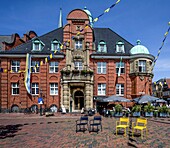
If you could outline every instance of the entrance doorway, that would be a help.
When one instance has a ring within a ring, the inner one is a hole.
[[[76,91],[74,94],[74,109],[77,110],[82,110],[80,109],[84,108],[84,93],[81,91]]]

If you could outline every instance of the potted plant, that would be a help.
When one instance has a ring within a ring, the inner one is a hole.
[[[93,71],[89,70],[81,70],[81,74],[84,75],[90,74],[91,76],[93,73]]]
[[[164,106],[158,108],[159,116],[162,117],[167,117],[168,115],[169,110],[167,106],[166,105],[162,105]]]
[[[60,71],[62,75],[63,74],[69,75],[70,74],[70,70],[62,70]]]
[[[75,69],[71,71],[73,72],[71,73],[75,74],[79,74],[80,71],[77,69]]]
[[[132,111],[132,115],[135,117],[139,117],[141,114],[141,105],[135,105],[134,107],[133,105]]]
[[[151,103],[148,103],[148,104],[144,106],[145,117],[152,117],[153,116],[154,106],[151,105]]]
[[[115,115],[116,117],[123,116],[122,110],[122,106],[119,104],[118,103],[115,107]]]

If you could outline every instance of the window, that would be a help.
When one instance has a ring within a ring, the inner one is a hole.
[[[58,72],[58,62],[50,62],[49,67],[50,65],[49,71],[50,73],[54,73]]]
[[[116,84],[116,95],[123,96],[124,94],[124,84]]]
[[[102,52],[103,54],[103,52],[106,53],[107,51],[106,43],[104,41],[100,41],[99,45],[98,46],[98,52]]]
[[[39,84],[37,83],[32,83],[31,91],[32,95],[39,95]]]
[[[19,83],[13,83],[11,84],[12,90],[12,95],[19,95]]]
[[[99,83],[98,86],[98,95],[106,95],[106,84],[104,83]]]
[[[59,50],[60,45],[58,41],[57,40],[53,40],[51,44],[51,49],[52,51]]]
[[[37,43],[34,43],[34,50],[40,50],[39,45],[41,44]]]
[[[11,68],[12,72],[19,72],[20,66],[20,61],[11,61]]]
[[[39,72],[39,68],[40,62],[38,61],[31,61],[31,72],[34,73],[38,73]]]
[[[140,72],[146,72],[146,61],[144,60],[139,60],[139,65],[138,63],[139,71]]]
[[[75,49],[82,49],[82,40],[75,40]]]
[[[50,95],[58,95],[58,84],[56,83],[50,83]]]
[[[98,62],[97,65],[97,73],[100,74],[106,74],[106,62]]]
[[[125,72],[125,66],[124,62],[116,62],[116,72],[118,75],[119,72],[119,68],[120,70],[120,74],[124,74]]]
[[[116,52],[119,53],[125,53],[124,48],[124,43],[122,41],[118,41],[120,42],[117,42],[116,47]]]
[[[36,40],[33,40],[33,49],[32,50],[38,51],[42,50],[42,49],[45,45],[43,42],[38,39],[34,39]]]
[[[83,69],[82,62],[78,61],[76,61],[75,64],[75,68],[78,70],[82,70]]]

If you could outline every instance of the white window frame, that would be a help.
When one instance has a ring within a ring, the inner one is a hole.
[[[57,40],[53,40],[51,44],[51,51],[59,50],[60,45],[58,41]]]
[[[20,68],[20,61],[14,60],[12,61],[11,62],[11,71],[13,72],[17,72],[15,73],[19,72]]]
[[[117,42],[116,47],[116,53],[125,53],[124,47],[124,43],[122,41],[118,41],[120,42]]]
[[[38,61],[31,61],[31,73],[39,73],[40,66],[40,62]],[[36,67],[36,64],[38,64],[38,67]]]
[[[83,65],[81,61],[76,61],[75,64],[75,68],[78,70],[82,70],[83,69]]]
[[[116,95],[119,96],[124,96],[124,84],[116,84]]]
[[[119,70],[120,67],[120,74],[124,74],[125,72],[125,63],[123,62],[119,63],[121,62],[116,62],[116,74],[118,74]]]
[[[146,72],[146,60],[139,60],[138,64],[139,72]]]
[[[58,83],[50,83],[50,95],[58,95]]]
[[[31,86],[31,94],[34,95],[39,95],[39,84],[37,83],[32,83]],[[33,92],[34,92],[34,93],[33,94]]]
[[[49,73],[57,73],[58,71],[58,67],[59,63],[55,61],[53,61],[49,63]]]
[[[106,43],[104,41],[100,41],[99,45],[98,46],[98,52],[106,53],[107,51]]]
[[[19,95],[19,83],[11,83],[12,92],[11,90],[12,94],[13,95]]]
[[[105,62],[97,62],[97,73],[100,74],[106,74],[107,63]]]
[[[43,42],[38,39],[34,39],[36,40],[33,40],[32,44],[33,42],[33,49],[31,50],[36,51],[41,51],[45,45]]]
[[[98,95],[106,95],[106,83],[98,83]]]
[[[75,49],[82,49],[83,47],[83,42],[80,38],[79,41],[77,38],[75,41]]]

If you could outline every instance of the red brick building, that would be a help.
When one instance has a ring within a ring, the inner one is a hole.
[[[87,109],[95,107],[95,102],[98,100],[108,96],[114,95],[123,96],[130,99],[140,96],[142,94],[151,94],[151,87],[153,75],[151,71],[151,65],[154,58],[144,46],[140,45],[140,41],[138,41],[136,46],[134,46],[122,37],[110,29],[108,28],[94,28],[90,12],[87,10],[75,9],[68,14],[67,19],[67,24],[63,27],[56,29],[41,36],[34,36],[34,38],[29,38],[23,42],[18,46],[12,46],[0,51],[0,65],[1,69],[0,78],[0,104],[2,112],[9,111],[16,111],[21,110],[27,107],[33,107],[38,106],[38,98],[41,96],[44,102],[43,107],[49,107],[55,110],[60,107],[63,106],[71,112],[76,111],[80,111],[83,107]],[[30,94],[27,91],[25,85],[25,73],[28,69],[28,66],[26,69],[26,56],[28,52],[31,57]]]

